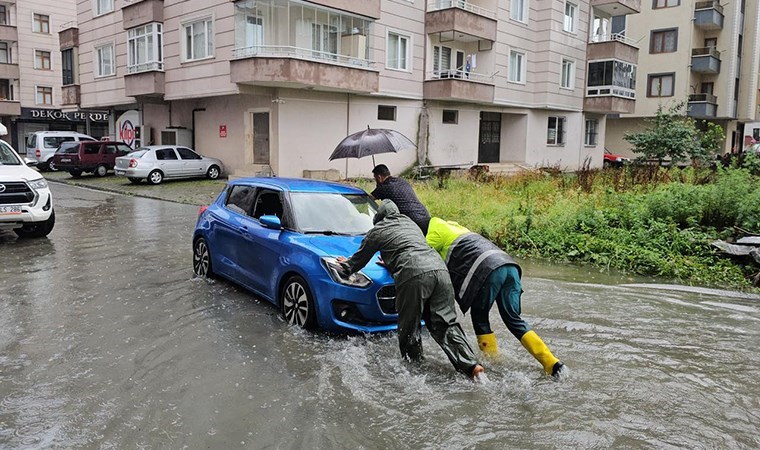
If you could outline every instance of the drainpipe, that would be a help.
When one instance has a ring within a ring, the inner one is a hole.
[[[207,110],[204,108],[196,108],[192,110],[192,149],[196,151],[197,151],[196,144],[196,138],[195,140],[196,132],[196,128],[195,124],[196,124],[195,116],[196,112],[203,112]]]

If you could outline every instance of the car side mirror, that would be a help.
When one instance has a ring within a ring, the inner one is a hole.
[[[36,166],[38,163],[38,161],[37,160],[33,160],[26,157],[24,158],[24,162],[27,166],[32,167]]]
[[[260,223],[266,228],[276,230],[282,229],[282,225],[280,220],[277,216],[273,215],[264,215],[259,218]]]

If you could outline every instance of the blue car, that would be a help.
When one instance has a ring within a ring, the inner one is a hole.
[[[345,278],[337,268],[335,258],[339,256],[350,256],[358,249],[364,235],[373,225],[372,220],[376,212],[376,204],[363,190],[341,184],[313,180],[277,178],[244,178],[231,181],[211,206],[201,209],[193,235],[193,269],[196,276],[220,276],[240,285],[278,306],[288,323],[305,328],[319,328],[336,333],[370,333],[396,330],[397,324],[393,279],[386,269],[378,263],[378,255],[360,272]]]

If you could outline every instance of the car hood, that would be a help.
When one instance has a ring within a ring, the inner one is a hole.
[[[0,181],[4,181],[8,182],[13,181],[26,181],[37,180],[43,178],[41,174],[25,165],[0,165]]]
[[[337,236],[312,235],[305,237],[305,243],[319,256],[335,257],[340,256],[349,257],[355,253],[358,249],[364,236]],[[377,263],[379,255],[375,254],[367,265],[361,271],[374,280],[380,282],[392,282],[389,272]]]

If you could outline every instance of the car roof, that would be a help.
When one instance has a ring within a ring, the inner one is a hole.
[[[285,191],[296,192],[326,193],[345,194],[364,194],[365,192],[361,189],[353,186],[332,182],[319,180],[298,178],[285,178],[273,177],[269,178],[261,177],[239,178],[230,182],[231,185],[242,184],[253,184],[264,187],[269,187]]]
[[[48,130],[44,130],[42,131],[37,131],[33,134],[41,134],[62,135],[67,135],[80,136],[91,137],[85,134],[73,131],[62,131]]]

